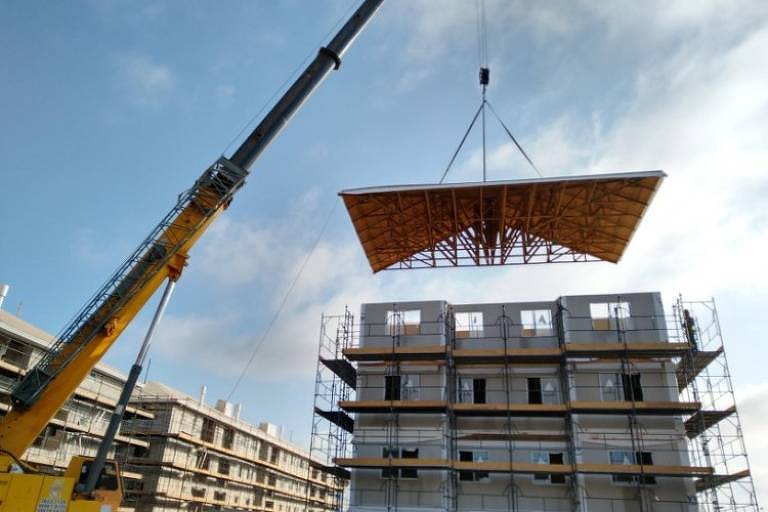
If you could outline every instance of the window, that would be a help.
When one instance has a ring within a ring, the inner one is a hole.
[[[547,336],[553,334],[551,311],[549,310],[521,310],[522,336]]]
[[[455,315],[455,333],[457,338],[465,338],[482,337],[483,333],[483,316],[482,312],[457,312]]]
[[[421,310],[416,310],[394,311],[386,311],[386,324],[387,334],[392,336],[399,335],[414,335],[419,334],[421,321]]]
[[[632,451],[611,451],[609,454],[611,464],[622,465],[642,464],[643,465],[653,465],[652,455],[651,452],[639,451],[633,453]],[[656,480],[655,476],[649,475],[613,474],[611,479],[616,483],[634,483],[639,482],[650,485],[655,484]]]
[[[208,456],[207,451],[198,451],[196,457],[196,468],[207,470],[208,468],[209,470],[210,460]]]
[[[234,430],[228,427],[224,427],[223,432],[223,439],[222,443],[224,448],[231,449],[234,443],[235,434]]]
[[[401,468],[401,478],[411,478],[413,479],[418,478],[418,470],[415,468]],[[410,450],[406,449],[402,449],[401,454],[402,459],[417,459],[418,457],[419,450],[417,449]]]
[[[594,303],[590,304],[590,314],[592,321],[592,328],[596,330],[608,330],[617,328],[617,319],[621,319],[623,327],[626,327],[627,322],[631,315],[630,304],[627,302],[616,302],[614,303]]]
[[[540,451],[531,452],[531,459],[534,464],[563,464],[563,453],[552,453]],[[565,475],[557,473],[537,473],[539,474],[534,474],[533,479],[535,483],[540,483],[565,484]]]
[[[225,475],[229,475],[230,471],[230,464],[228,460],[224,459],[219,459],[218,469],[218,473]]]
[[[600,380],[601,396],[604,401],[613,401],[622,400],[643,401],[643,393],[640,374],[635,373],[629,374],[600,374]]]
[[[643,401],[643,393],[640,380],[640,374],[636,373],[631,374],[621,374],[625,401],[626,400],[639,401]]]
[[[557,381],[553,378],[541,378],[542,386],[542,402],[546,404],[554,404],[559,402],[557,394]]]
[[[486,403],[486,379],[478,378],[460,378],[459,402],[464,403],[471,403],[482,404]]]
[[[216,426],[214,421],[209,418],[203,418],[202,428],[201,433],[201,437],[202,441],[211,443],[214,439],[215,431]]]
[[[402,395],[404,400],[419,400],[420,375],[403,375],[402,378]]]
[[[537,377],[527,378],[528,390],[528,404],[542,404],[541,378]]]
[[[488,451],[459,451],[459,460],[462,462],[488,462]],[[489,479],[489,473],[486,471],[468,471],[464,470],[459,472],[459,481],[483,481]]]
[[[401,376],[396,375],[394,376],[385,376],[384,400],[401,400]]]

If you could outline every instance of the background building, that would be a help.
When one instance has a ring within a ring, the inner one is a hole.
[[[310,468],[308,454],[305,450],[281,438],[280,429],[267,423],[256,426],[239,419],[239,407],[220,400],[216,408],[205,405],[204,397],[192,398],[161,383],[151,382],[138,386],[110,454],[121,463],[126,495],[121,511],[165,511],[251,510],[282,512],[318,512],[331,509],[336,480],[316,467]],[[95,456],[125,380],[125,374],[99,363],[24,455],[23,459],[48,472],[62,472],[73,455]],[[51,335],[7,312],[0,310],[0,412],[4,413],[10,409],[10,390],[23,374],[36,363],[52,343]]]
[[[34,443],[26,452],[23,459],[46,471],[57,472],[65,469],[73,455],[94,456],[108,424],[125,380],[124,374],[104,364],[98,364],[77,389],[72,397],[58,412]],[[10,408],[10,392],[13,386],[29,368],[35,365],[52,343],[53,336],[11,314],[0,310],[0,413],[5,414]],[[109,456],[121,460],[143,454],[149,447],[148,441],[121,433],[116,438]],[[131,406],[126,409],[126,416],[150,420],[154,417],[152,413],[138,406]],[[126,481],[142,479],[142,475],[129,470],[122,473]]]
[[[144,385],[132,403],[153,413],[154,419],[137,418],[123,422],[121,432],[144,439],[150,446],[145,456],[128,459],[127,468],[143,475],[143,480],[129,483],[125,501],[139,512],[154,512],[176,510],[252,510],[282,512],[318,512],[329,510],[332,481],[326,473],[310,468],[308,456],[305,450],[281,438],[277,427],[267,423],[256,426],[239,419],[239,407],[220,399],[215,408],[204,404],[204,393],[196,399],[159,383],[151,382]]]
[[[333,368],[340,401],[321,410],[320,415],[350,426],[352,448],[335,448],[335,462],[351,471],[350,510],[420,510],[621,511],[758,510],[731,385],[714,304],[677,302],[668,316],[657,292],[620,295],[568,296],[549,302],[453,305],[443,301],[373,304],[362,305],[359,332],[348,314],[337,319],[336,337],[324,317],[322,338],[336,340],[319,367]],[[326,435],[316,428],[312,439]],[[320,396],[327,405],[335,400]]]

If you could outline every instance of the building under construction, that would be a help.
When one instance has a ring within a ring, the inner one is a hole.
[[[220,399],[214,407],[206,405],[204,393],[197,399],[159,383],[148,382],[132,402],[154,414],[153,419],[137,418],[123,421],[121,431],[148,442],[149,448],[143,456],[128,459],[127,468],[143,476],[142,480],[131,483],[126,491],[125,502],[140,512],[232,510],[276,512],[321,512],[332,509],[332,497],[336,489],[330,475],[311,466],[305,450],[279,436],[281,430],[267,422],[256,426],[240,420],[240,407]]]
[[[140,386],[134,393],[109,456],[121,463],[125,498],[120,511],[153,512],[227,510],[274,512],[320,512],[333,509],[333,498],[338,490],[336,480],[316,463],[311,466],[306,450],[282,438],[280,429],[268,423],[254,425],[239,419],[239,407],[220,400],[215,408],[206,404],[204,396],[193,398],[161,383],[150,382]],[[122,372],[99,363],[21,458],[47,473],[56,474],[63,472],[71,458],[78,455],[94,456],[101,442],[126,378]],[[5,413],[10,407],[10,389],[47,352],[54,340],[50,334],[10,313],[0,310],[0,412]]]
[[[63,472],[72,456],[79,455],[94,456],[102,439],[125,381],[125,374],[104,364],[98,364],[75,391],[73,395],[59,411],[23,456],[23,460],[51,473]],[[0,310],[0,411],[4,414],[11,408],[10,391],[19,380],[46,353],[54,341],[54,336],[8,312]],[[148,441],[120,433],[116,438],[110,456],[119,460],[144,452],[149,446]],[[155,416],[140,406],[131,406],[126,409],[127,416],[150,420]],[[122,474],[126,481],[141,479],[141,474],[125,470]]]
[[[313,446],[338,466],[337,474],[351,478],[350,492],[340,505],[354,511],[514,510],[519,511],[758,511],[714,302],[684,302],[681,298],[665,311],[659,293],[631,293],[619,295],[569,296],[542,302],[486,304],[453,304],[443,301],[365,304],[356,323],[351,314],[323,318],[317,378]]]

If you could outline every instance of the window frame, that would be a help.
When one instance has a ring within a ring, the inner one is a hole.
[[[463,311],[454,313],[454,331],[457,338],[479,338],[483,337],[484,331],[484,319],[482,311]],[[466,317],[466,322],[459,322],[461,321],[458,319]],[[459,329],[460,323],[467,325],[462,325],[463,329]]]
[[[554,326],[552,318],[552,311],[549,309],[529,309],[520,311],[521,333],[522,337],[554,336]],[[545,322],[540,325],[538,319],[539,315],[546,315]],[[530,314],[530,318],[526,318],[527,314]]]
[[[416,335],[421,333],[421,326],[422,322],[421,315],[421,309],[407,309],[405,310],[388,310],[385,314],[385,328],[387,335],[393,336],[406,335]]]

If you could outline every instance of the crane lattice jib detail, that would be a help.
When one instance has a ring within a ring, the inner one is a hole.
[[[228,205],[233,195],[244,183],[247,172],[222,157],[206,170],[190,189],[181,194],[177,203],[129,257],[123,263],[61,333],[52,348],[12,391],[12,399],[15,406],[28,407],[34,403],[51,380],[98,334],[109,327],[111,321],[120,316],[123,306],[159,272],[167,272],[166,268],[179,253],[180,249],[190,240],[211,217]]]

